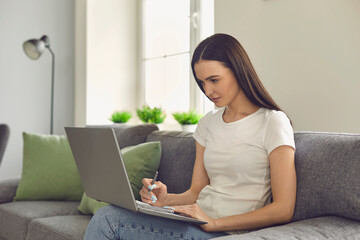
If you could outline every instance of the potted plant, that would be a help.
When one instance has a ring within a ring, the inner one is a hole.
[[[148,106],[145,105],[141,108],[143,109],[137,109],[137,114],[141,121],[145,122],[146,123],[150,123],[159,124],[163,123],[166,117],[166,115],[161,108],[156,108],[158,107],[151,108]]]
[[[196,128],[196,126],[199,120],[202,116],[203,115],[199,114],[195,111],[190,111],[188,112],[181,112],[173,113],[173,116],[175,119],[181,126],[183,130],[183,131],[187,131],[194,132]]]
[[[110,120],[115,123],[125,123],[129,121],[129,120],[132,116],[132,114],[130,112],[126,111],[115,111],[112,115],[109,120]]]

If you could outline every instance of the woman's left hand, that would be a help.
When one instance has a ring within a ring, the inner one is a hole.
[[[175,208],[175,212],[181,213],[189,216],[193,218],[207,222],[207,224],[203,224],[199,226],[205,231],[214,231],[215,223],[215,219],[211,218],[204,213],[196,203],[188,205],[173,206],[171,206]]]

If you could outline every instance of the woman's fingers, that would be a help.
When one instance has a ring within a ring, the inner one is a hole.
[[[176,209],[173,211],[180,213],[180,215],[190,216],[190,217],[198,219],[203,219],[202,212],[196,203],[194,204],[186,205],[176,206],[172,206]]]
[[[191,210],[191,205],[184,205],[180,206],[174,206],[175,210],[173,211],[184,214],[189,215],[191,216],[192,208]]]
[[[146,199],[150,199],[151,197],[149,193],[148,195],[148,191],[144,189],[144,187],[140,190],[139,194],[140,194],[142,198]]]
[[[153,179],[144,178],[143,180],[142,178],[143,188],[144,188],[148,190],[148,191],[151,190],[156,189],[163,188],[163,186],[166,186],[159,181],[156,181],[153,185],[152,180]]]
[[[144,184],[142,188],[139,193],[140,193],[142,202],[151,203],[153,204],[156,203],[157,199],[156,195],[152,192],[154,189],[158,189],[159,188],[156,184],[152,184],[151,186],[152,180],[153,179],[143,179],[142,182]],[[155,182],[159,184],[161,183],[159,182]]]
[[[167,186],[160,181],[155,181],[154,185],[151,179],[143,178],[145,179],[142,179],[143,186],[141,190],[139,191],[141,198],[142,201],[150,204],[156,206],[164,206],[167,196]]]
[[[147,178],[143,178],[142,180],[142,184],[145,186],[151,185],[151,183],[152,179]]]

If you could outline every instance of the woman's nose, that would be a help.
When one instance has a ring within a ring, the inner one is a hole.
[[[203,87],[204,91],[207,96],[210,96],[211,95],[213,91],[212,87],[208,84],[204,84]]]

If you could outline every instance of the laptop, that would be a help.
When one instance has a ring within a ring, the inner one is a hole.
[[[135,200],[125,166],[114,130],[111,128],[97,128],[65,127],[66,134],[77,166],[84,189],[88,196],[97,200],[109,203],[132,211],[180,221],[184,221],[196,224],[205,224],[206,222],[186,216],[175,213],[172,209],[157,207]]]

